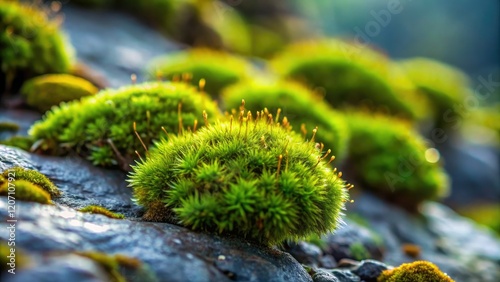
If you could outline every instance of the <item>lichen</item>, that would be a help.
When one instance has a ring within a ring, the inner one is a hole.
[[[226,110],[239,109],[243,99],[245,102],[245,107],[252,111],[263,109],[265,106],[271,112],[277,112],[279,108],[282,115],[288,117],[293,130],[297,132],[303,131],[303,133],[310,132],[317,126],[316,142],[323,143],[325,148],[331,149],[333,154],[340,160],[344,157],[347,150],[347,142],[349,138],[349,133],[346,123],[342,114],[334,110],[311,91],[299,84],[291,81],[255,82],[244,82],[228,87],[223,93],[222,100]]]
[[[112,212],[105,208],[100,206],[92,205],[90,205],[78,210],[80,211],[80,212],[104,215],[110,218],[118,219],[122,219],[126,217],[122,214]]]
[[[319,151],[314,145],[313,135],[308,142],[285,126],[278,126],[270,113],[262,111],[252,118],[252,113],[242,111],[236,119],[207,126],[193,134],[186,134],[168,141],[162,140],[147,159],[135,165],[129,179],[136,201],[147,209],[161,201],[166,215],[170,210],[174,215],[174,222],[195,230],[233,234],[265,244],[279,243],[286,239],[294,240],[306,237],[311,234],[322,234],[335,229],[340,219],[341,211],[348,196],[345,182],[341,178],[341,173],[334,172],[328,165],[327,160],[332,160],[327,153]]]
[[[62,102],[67,102],[85,97],[93,95],[99,91],[93,84],[82,78],[66,74],[59,74],[57,75],[51,74],[49,75],[38,76],[27,81],[23,85],[20,92],[26,100],[26,103],[30,106],[42,112],[49,110],[53,106],[58,105]]]
[[[145,157],[145,151],[157,141],[170,135],[174,135],[203,126],[203,122],[197,123],[198,119],[202,119],[204,109],[208,114],[210,118],[218,118],[219,112],[215,103],[206,96],[198,92],[192,87],[182,83],[158,82],[153,82],[128,86],[115,90],[104,90],[93,96],[61,105],[46,113],[42,121],[37,122],[30,130],[31,135],[54,154],[63,154],[69,150],[75,151],[90,160],[93,164],[103,166],[117,165],[126,171],[137,156],[136,152]]]
[[[396,268],[383,271],[377,279],[378,282],[454,282],[449,276],[444,273],[440,271],[438,267],[432,263],[427,261],[415,261],[415,262],[403,264]]]

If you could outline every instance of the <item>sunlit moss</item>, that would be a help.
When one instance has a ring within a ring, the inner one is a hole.
[[[104,90],[94,96],[61,105],[46,113],[42,121],[37,122],[30,130],[30,134],[55,153],[60,154],[69,149],[75,151],[90,160],[93,164],[102,166],[117,165],[126,170],[137,156],[136,151],[145,156],[145,147],[149,147],[156,141],[171,135],[203,126],[203,111],[207,112],[210,119],[218,117],[219,112],[214,102],[190,86],[182,83],[155,82],[128,86],[115,90]]]
[[[342,159],[346,154],[349,135],[348,129],[342,114],[334,110],[319,97],[309,90],[298,83],[287,81],[261,82],[249,81],[240,83],[229,87],[223,92],[222,101],[226,110],[239,109],[243,99],[245,100],[245,107],[252,111],[262,109],[266,107],[272,113],[277,113],[278,109],[281,110],[280,114],[288,119],[294,131],[298,132],[305,131],[311,133],[314,128],[318,127],[316,135],[315,142],[324,143],[325,148],[329,148],[337,158]]]
[[[171,80],[186,80],[190,82],[195,86],[199,86],[202,79],[205,81],[203,89],[213,97],[217,97],[221,94],[222,89],[232,84],[249,77],[254,71],[252,65],[242,58],[227,53],[206,49],[192,49],[171,54],[154,60],[149,68],[149,74],[154,78],[163,78]]]
[[[311,234],[323,234],[336,228],[340,219],[341,211],[347,198],[346,185],[339,174],[333,172],[327,163],[329,153],[321,152],[315,147],[313,142],[306,141],[285,126],[277,126],[273,117],[263,111],[257,114],[243,113],[232,121],[216,123],[205,127],[193,134],[188,134],[160,143],[157,148],[145,161],[141,161],[135,166],[129,180],[134,192],[135,201],[147,208],[153,207],[160,211],[162,207],[158,202],[163,204],[164,215],[172,212],[174,222],[196,230],[234,234],[265,244],[279,243],[286,239],[296,239],[303,238]]]
[[[396,268],[383,271],[381,275],[377,279],[378,282],[454,282],[449,276],[444,273],[440,271],[438,267],[432,263],[427,261],[415,261],[415,262],[403,264]]]
[[[29,181],[23,180],[5,181],[0,178],[0,196],[12,196],[17,200],[35,202],[43,204],[51,204],[51,197],[49,193],[39,186]]]
[[[26,151],[30,151],[30,149],[32,146],[34,142],[33,138],[32,138],[28,136],[13,136],[4,140],[0,140],[0,144],[19,148]]]
[[[99,214],[104,215],[110,218],[117,219],[121,219],[125,218],[123,214],[116,213],[112,212],[105,208],[100,206],[92,205],[90,205],[78,210],[81,212],[95,214]]]
[[[447,195],[448,189],[448,178],[439,162],[430,162],[424,157],[428,148],[423,139],[407,124],[397,119],[379,115],[352,112],[345,115],[351,131],[351,140],[349,146],[349,162],[355,177],[359,181],[363,188],[371,190],[384,197],[397,202],[410,209],[414,209],[422,200],[436,199]]]
[[[291,45],[273,59],[271,63],[272,69],[282,76],[297,80],[311,87],[324,90],[325,100],[335,107],[356,106],[366,107],[374,111],[403,116],[409,118],[415,118],[417,114],[413,106],[406,102],[408,94],[408,85],[401,83],[401,74],[397,73],[386,56],[371,49],[367,46],[362,46],[338,40],[328,39],[328,40],[304,42]]]
[[[67,102],[79,99],[86,96],[91,96],[98,92],[98,90],[93,84],[82,78],[81,78],[66,74],[51,75],[53,74],[36,77],[25,82],[21,89],[21,93],[26,100],[28,105],[42,112],[49,110],[53,106],[60,104],[62,102]]]
[[[64,37],[60,31],[57,22],[49,20],[47,14],[41,8],[34,5],[24,4],[19,1],[2,1],[0,8],[0,42],[1,46],[0,59],[0,84],[6,88],[1,90],[9,90],[13,85],[33,76],[48,73],[64,73],[68,72],[72,61],[72,49],[65,41]]]
[[[13,167],[3,171],[2,175],[5,182],[10,181],[17,181],[24,180],[37,186],[44,190],[46,192],[50,194],[50,196],[55,197],[62,195],[59,190],[46,176],[39,172],[34,170],[26,169],[19,167]]]

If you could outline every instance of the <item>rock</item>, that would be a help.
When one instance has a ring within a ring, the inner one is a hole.
[[[312,281],[306,270],[288,254],[271,248],[255,245],[236,238],[225,238],[215,235],[194,232],[178,226],[162,223],[139,222],[127,220],[114,220],[101,215],[83,214],[70,208],[35,204],[17,201],[16,247],[22,248],[29,255],[44,255],[52,253],[70,253],[76,251],[87,251],[96,250],[110,254],[121,254],[136,258],[150,266],[160,281]],[[38,281],[46,281],[52,277],[75,277],[84,270],[76,268],[72,269],[68,267],[55,267],[45,271],[33,269],[25,272],[36,271]],[[0,217],[7,218],[7,205],[3,199],[0,203]],[[1,240],[7,240],[8,232],[2,232],[0,236]],[[5,230],[8,222],[2,220],[0,227]],[[222,255],[226,258],[223,260],[217,259]],[[64,263],[57,261],[57,266]],[[70,279],[65,281],[78,281]]]
[[[330,271],[338,280],[340,282],[359,282],[362,280],[361,279],[349,270],[335,269],[334,269]]]
[[[313,282],[339,282],[339,279],[332,274],[324,270],[318,269],[312,276]]]
[[[320,258],[322,257],[322,253],[321,249],[317,246],[303,241],[296,243],[288,243],[288,245],[284,250],[289,253],[299,262],[307,265],[314,266],[318,266],[320,263]]]
[[[36,169],[35,165],[31,159],[30,154],[26,152],[19,149],[8,146],[0,145],[0,173],[7,169],[12,167],[17,166],[23,167],[29,169]]]
[[[380,262],[373,260],[364,260],[354,269],[352,270],[352,274],[353,273],[360,277],[362,281],[369,282],[377,282],[377,278],[383,271],[388,269],[388,267],[384,264]]]
[[[143,72],[145,67],[152,58],[180,49],[180,46],[167,39],[159,33],[129,15],[113,11],[105,11],[87,10],[63,4],[62,11],[65,17],[62,27],[69,36],[70,40],[76,51],[78,59],[93,70],[104,75],[111,87],[123,86],[131,83],[130,74],[137,74],[139,82],[144,79]]]

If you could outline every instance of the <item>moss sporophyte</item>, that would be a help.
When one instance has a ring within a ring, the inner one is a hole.
[[[275,117],[266,110],[253,113],[241,109],[236,118],[231,114],[227,120],[209,124],[205,117],[206,126],[196,131],[160,141],[155,148],[149,151],[149,156],[137,162],[132,171],[129,179],[136,201],[150,212],[147,220],[168,221],[194,229],[236,235],[265,244],[279,243],[286,239],[295,240],[313,234],[322,234],[335,229],[340,221],[341,212],[348,197],[347,190],[352,187],[341,179],[341,173],[331,169],[330,164],[336,157],[330,156],[331,150],[321,151],[315,144],[316,128],[307,141],[291,130],[285,117],[280,121],[279,114]]]

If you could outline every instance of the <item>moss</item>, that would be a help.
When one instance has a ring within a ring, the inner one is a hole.
[[[62,102],[67,102],[79,99],[86,96],[91,96],[98,92],[98,90],[93,84],[82,78],[81,78],[66,74],[60,74],[54,75],[50,74],[36,77],[24,83],[23,87],[21,89],[21,93],[24,97],[28,105],[42,112],[49,110],[53,106],[58,105]]]
[[[356,260],[360,261],[362,260],[371,258],[370,254],[369,252],[361,242],[353,242],[349,247],[350,256]]]
[[[427,261],[415,261],[415,262],[403,264],[396,268],[388,270],[383,271],[381,275],[377,279],[378,282],[454,282],[451,278],[444,273],[440,271],[436,265]]]
[[[2,47],[0,54],[0,83],[3,87],[0,91],[8,90],[26,79],[37,75],[49,73],[65,73],[69,71],[72,59],[72,51],[70,46],[65,42],[65,38],[60,31],[57,23],[49,20],[47,14],[42,9],[32,5],[25,4],[15,1],[3,1],[0,7],[0,43]]]
[[[469,85],[469,79],[466,74],[456,68],[434,60],[423,58],[414,58],[402,61],[399,64],[420,91],[420,99],[428,99],[437,126],[443,127],[447,124],[443,117],[446,111],[453,108],[456,104],[463,103],[465,97],[466,97]]]
[[[171,135],[193,129],[195,122],[202,118],[204,109],[210,118],[215,118],[220,114],[214,102],[191,87],[182,83],[156,82],[129,86],[114,90],[104,90],[94,96],[61,105],[47,112],[43,120],[36,123],[30,130],[30,135],[52,150],[56,154],[64,154],[67,149],[73,150],[90,160],[93,164],[102,166],[117,165],[124,169],[137,157],[135,150],[145,157],[145,150],[136,133],[140,135],[145,147],[150,147],[154,142],[166,137],[162,127]],[[204,126],[201,121],[197,127]],[[136,126],[134,132],[134,122]]]
[[[468,120],[475,125],[479,125],[484,127],[493,131],[496,138],[492,138],[498,146],[500,143],[500,102],[491,106],[477,108],[477,109],[470,111],[470,117]],[[485,136],[480,136],[479,139],[485,139]]]
[[[12,244],[13,241],[8,241],[0,240],[0,269],[2,273],[6,273],[9,269],[13,269],[9,264],[11,263],[15,264],[16,272],[17,274],[17,270],[25,268],[28,263],[29,265],[29,259],[26,255],[20,248],[13,245]],[[11,251],[14,250],[14,252]]]
[[[417,114],[411,105],[405,103],[407,92],[399,83],[397,78],[393,81],[393,69],[389,60],[384,56],[366,46],[359,46],[341,41],[329,39],[331,40],[315,41],[293,44],[272,60],[271,66],[277,73],[283,77],[297,80],[311,87],[322,89],[325,94],[325,100],[335,107],[341,108],[346,106],[367,107],[375,111],[383,111],[395,115],[399,115],[414,119]]]
[[[12,179],[16,181],[24,180],[39,187],[48,193],[53,197],[61,196],[61,192],[59,190],[46,176],[39,172],[34,170],[26,169],[19,167],[13,167],[3,171],[2,175],[5,181]]]
[[[0,140],[0,144],[19,148],[26,151],[30,151],[31,147],[32,147],[34,142],[33,138],[32,138],[28,136],[13,136],[9,138],[4,140]]]
[[[470,218],[480,224],[486,226],[490,228],[497,233],[498,236],[500,236],[500,221],[498,220],[500,217],[500,204],[486,204],[484,203],[480,205],[475,205],[468,207],[463,207],[458,210],[458,213],[466,217]]]
[[[325,148],[330,148],[332,152],[338,159],[342,159],[347,151],[347,142],[349,137],[347,125],[342,114],[337,112],[331,108],[312,92],[301,85],[293,82],[281,81],[272,83],[254,82],[247,82],[239,83],[226,89],[223,93],[222,99],[227,110],[237,109],[241,104],[243,98],[245,101],[245,107],[252,111],[261,109],[267,107],[269,111],[275,113],[281,108],[281,115],[286,116],[290,121],[292,128],[297,132],[301,131],[302,123],[310,133],[317,125],[318,129],[315,140],[324,144]]]
[[[35,202],[43,204],[51,204],[51,197],[49,193],[39,186],[29,181],[24,180],[6,181],[0,181],[0,195],[5,196],[13,196],[17,200]]]
[[[0,121],[0,133],[3,132],[16,132],[19,130],[19,126],[17,123],[13,122],[6,121],[2,121],[1,123]]]
[[[116,256],[110,255],[104,253],[87,251],[88,252],[78,252],[77,254],[81,256],[89,258],[97,263],[105,270],[109,277],[111,282],[125,282],[127,281],[124,276],[120,272],[120,262],[123,260],[124,256],[120,256],[120,259],[117,259]],[[129,266],[129,263],[125,264]]]
[[[349,146],[349,163],[353,173],[356,178],[364,188],[372,191],[383,197],[396,202],[409,209],[415,209],[419,203],[425,200],[436,199],[446,195],[448,191],[448,177],[438,162],[434,163],[426,159],[427,147],[423,139],[405,123],[393,118],[377,115],[358,113],[347,114],[346,119],[351,130],[351,140]]]
[[[226,53],[207,49],[192,49],[188,51],[183,51],[176,53],[154,60],[149,68],[149,73],[155,78],[164,78],[174,80],[182,79],[182,77],[187,78],[193,85],[198,86],[201,79],[205,80],[204,90],[213,97],[218,97],[223,89],[228,86],[250,76],[253,70],[251,64],[243,59]]]
[[[253,119],[250,113],[242,111],[240,115],[235,121],[221,122],[205,127],[193,134],[188,134],[168,140],[161,141],[156,149],[147,159],[135,165],[129,179],[136,201],[147,208],[161,200],[165,204],[164,210],[173,212],[177,223],[195,230],[232,234],[265,244],[279,243],[286,239],[297,239],[304,238],[311,234],[323,234],[336,228],[344,203],[348,197],[344,181],[327,165],[328,154],[319,151],[312,142],[305,141],[299,136],[285,127],[276,125],[273,116],[263,111],[258,113],[257,118]]]
[[[122,214],[116,213],[114,213],[103,207],[94,205],[90,205],[78,210],[81,212],[87,213],[98,214],[104,215],[110,218],[118,219],[122,219],[126,217]]]

